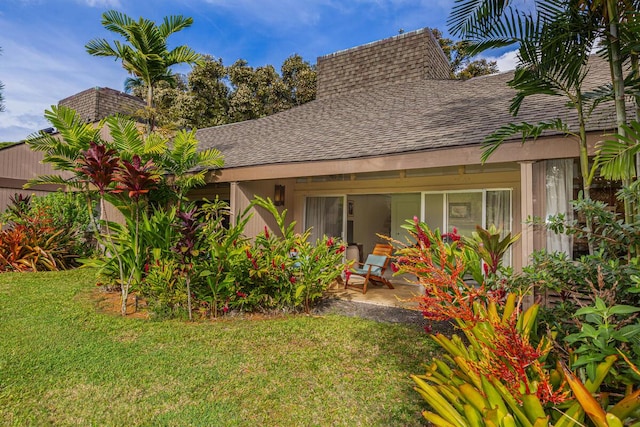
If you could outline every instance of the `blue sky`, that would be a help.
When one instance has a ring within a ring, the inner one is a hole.
[[[44,110],[66,97],[92,87],[108,87],[122,91],[127,74],[114,59],[93,57],[86,53],[84,46],[90,40],[97,37],[113,40],[116,36],[101,26],[101,14],[113,8],[136,19],[142,16],[160,23],[164,16],[181,14],[195,18],[193,26],[171,36],[170,47],[185,43],[198,52],[221,58],[227,66],[241,58],[255,67],[272,63],[278,70],[284,59],[295,53],[314,65],[317,57],[395,35],[399,30],[410,31],[425,27],[438,28],[446,34],[446,22],[454,0],[184,0],[180,1],[146,0],[2,0],[0,5],[0,81],[4,84],[5,112],[0,113],[0,141],[18,141],[38,130],[49,126],[43,117]],[[501,71],[513,68],[514,55],[506,53],[498,62]],[[176,69],[184,73],[189,69]]]

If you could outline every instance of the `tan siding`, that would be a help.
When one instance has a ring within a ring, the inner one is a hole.
[[[49,165],[41,163],[43,157],[42,153],[31,151],[26,144],[19,144],[0,151],[0,177],[26,180],[34,178],[39,175],[50,174],[55,173]]]
[[[241,212],[248,207],[253,198],[257,195],[263,198],[269,198],[273,200],[274,194],[274,189],[276,184],[285,185],[285,205],[277,208],[281,212],[286,208],[288,212],[287,217],[288,221],[292,221],[293,194],[294,180],[272,180],[270,181],[265,181],[245,183],[239,183],[240,193],[236,212]],[[254,237],[264,230],[265,225],[272,230],[277,230],[278,227],[272,215],[262,208],[253,209],[254,214],[247,224],[245,230],[245,234],[250,237]]]

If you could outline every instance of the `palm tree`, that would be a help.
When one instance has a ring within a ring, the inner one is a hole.
[[[625,85],[622,67],[624,60],[630,57],[634,43],[637,52],[638,11],[640,0],[536,0],[531,10],[519,10],[510,0],[457,0],[449,22],[452,32],[470,40],[476,53],[489,48],[503,47],[516,43],[520,44],[519,55],[522,64],[510,85],[519,91],[511,110],[517,114],[517,108],[524,97],[535,94],[565,95],[578,114],[581,169],[585,196],[588,197],[588,187],[595,170],[588,167],[585,125],[590,114],[599,103],[608,100],[615,100],[618,134],[626,142],[626,108],[624,103]],[[586,94],[582,89],[582,82],[588,69],[587,58],[597,40],[602,40],[604,48],[600,53],[607,59],[611,67],[612,83]],[[525,123],[520,126],[510,125],[501,129],[488,139],[484,159],[506,138],[520,131],[525,136],[536,136],[546,129],[562,130],[563,124],[557,120],[534,126]],[[632,161],[627,160],[625,174],[630,177],[636,173]],[[614,148],[608,147],[609,159]]]
[[[154,22],[141,17],[137,22],[125,14],[113,10],[103,13],[102,18],[102,24],[106,29],[115,33],[124,38],[124,43],[117,40],[110,44],[106,39],[92,39],[85,47],[90,55],[112,57],[122,61],[122,65],[132,77],[126,80],[125,86],[130,88],[136,85],[145,85],[147,89],[147,108],[151,111],[153,107],[153,93],[155,85],[161,81],[174,82],[174,77],[170,69],[173,65],[185,63],[193,65],[202,60],[200,55],[184,44],[168,51],[167,40],[170,35],[192,25],[193,19],[181,15],[165,17],[162,24],[158,25]],[[153,130],[153,118],[151,113],[149,129]]]
[[[535,124],[523,123],[506,125],[487,137],[484,142],[483,162],[508,138],[518,133],[526,137],[536,137],[546,130],[555,130],[574,137],[578,141],[584,194],[587,199],[594,170],[590,168],[587,148],[586,123],[597,102],[585,93],[583,83],[588,71],[588,60],[589,54],[597,40],[598,34],[594,27],[592,14],[588,10],[581,13],[566,13],[566,6],[563,1],[535,1],[535,10],[521,11],[511,6],[509,1],[458,0],[450,20],[451,30],[469,39],[472,49],[475,53],[486,49],[518,44],[519,65],[512,80],[507,83],[517,91],[509,111],[516,116],[524,99],[532,95],[564,96],[576,113],[579,125],[577,132],[570,131],[568,126],[559,119],[555,119]]]

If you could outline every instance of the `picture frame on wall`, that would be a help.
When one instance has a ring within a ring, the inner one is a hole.
[[[471,215],[471,202],[457,202],[455,203],[449,203],[449,218],[456,219],[469,219]]]

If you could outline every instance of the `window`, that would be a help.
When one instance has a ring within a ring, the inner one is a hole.
[[[487,228],[492,224],[501,231],[504,237],[511,232],[512,227],[511,208],[511,189],[489,189],[487,190],[474,190],[455,192],[423,192],[423,221],[432,229],[439,229],[442,233],[451,232],[455,228],[460,235],[470,237],[477,225]],[[510,257],[508,254],[505,258],[505,265],[510,265]]]

